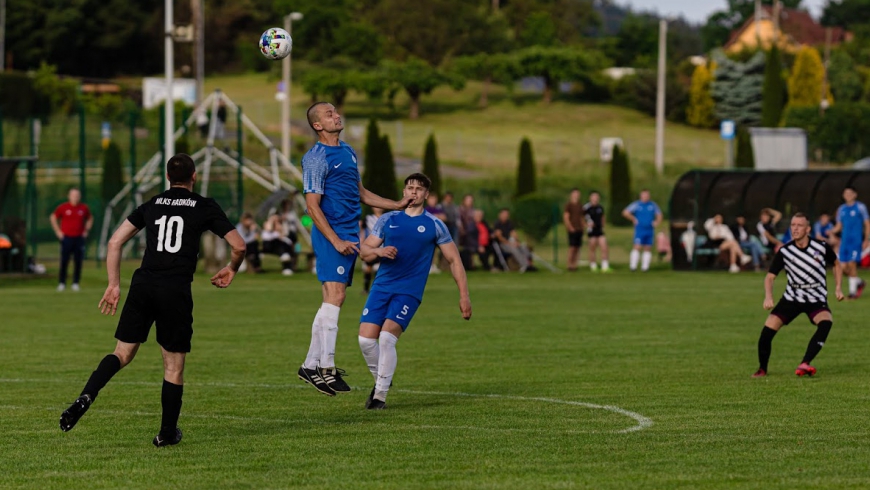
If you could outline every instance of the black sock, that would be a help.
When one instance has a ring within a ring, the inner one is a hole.
[[[364,277],[364,289],[365,291],[369,291],[371,282],[372,280],[372,275],[374,275],[370,272],[365,272]]]
[[[96,398],[100,391],[121,368],[121,363],[118,357],[113,354],[109,354],[103,358],[95,371],[93,371],[82,392],[81,395],[89,395],[92,401]]]
[[[758,343],[758,349],[759,367],[765,371],[767,371],[772,348],[772,341],[777,332],[778,331],[765,326],[764,325]]]
[[[815,358],[822,348],[827,338],[832,327],[832,322],[827,320],[819,322],[817,329],[809,343],[803,360],[804,363],[810,363]]]
[[[182,405],[183,385],[177,385],[169,382],[164,379],[162,389],[162,406],[163,412],[162,416],[161,433],[170,437],[174,437],[180,412]]]

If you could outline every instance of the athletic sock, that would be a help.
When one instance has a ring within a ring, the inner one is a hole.
[[[855,276],[851,276],[848,278],[849,286],[849,295],[853,295],[857,294],[857,290],[859,285],[861,281],[859,277]]]
[[[374,397],[384,402],[392,381],[397,364],[397,356],[396,345],[398,338],[389,332],[383,331],[379,335],[380,353],[378,363],[377,378]]]
[[[764,325],[758,343],[758,349],[759,367],[766,372],[768,368],[768,364],[772,348],[772,341],[777,332],[778,331],[765,326]]]
[[[380,351],[377,339],[373,339],[360,336],[358,338],[360,348],[364,358],[370,371],[373,376],[375,382],[377,382],[378,376],[378,371],[379,355]]]
[[[650,251],[645,251],[642,253],[642,257],[641,270],[646,272],[649,268],[651,262],[652,254]]]
[[[331,368],[335,367],[335,360],[334,360],[337,337],[340,307],[326,303],[321,304],[321,326],[320,330],[321,338],[320,368]]]
[[[804,363],[810,363],[815,358],[822,348],[827,338],[832,327],[832,322],[827,320],[819,322],[817,329],[809,343],[803,360]]]
[[[372,279],[373,273],[371,272],[365,272],[364,275],[364,291],[369,291]]]
[[[163,413],[162,415],[161,434],[166,437],[170,437],[174,438],[180,412],[182,405],[183,385],[176,385],[164,379],[162,389],[162,397],[161,397]]]
[[[92,401],[96,398],[100,391],[121,368],[121,363],[118,357],[112,353],[103,358],[95,371],[93,371],[90,377],[80,395],[89,395]]]
[[[604,270],[608,270],[609,268],[609,261],[607,260],[602,260],[601,263],[601,268]]]
[[[635,249],[633,249],[630,253],[630,270],[634,272],[637,268],[640,257],[640,251]]]
[[[598,266],[596,262],[592,261],[590,263],[590,270],[594,271],[598,269]]]
[[[320,361],[321,349],[321,338],[320,331],[321,309],[319,309],[314,319],[312,326],[312,332],[310,346],[305,360],[302,366],[306,369],[316,369]]]

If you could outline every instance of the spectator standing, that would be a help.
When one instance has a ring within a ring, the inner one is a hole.
[[[603,207],[600,203],[600,194],[597,192],[591,192],[589,198],[589,202],[585,204],[583,208],[585,213],[587,234],[589,241],[589,252],[590,268],[593,272],[597,272],[598,266],[596,259],[596,249],[601,249],[601,272],[606,273],[612,272],[609,266],[609,253],[607,241],[604,230],[605,212]]]
[[[478,246],[478,231],[474,219],[474,198],[472,194],[468,194],[463,197],[462,204],[459,209],[460,231],[460,252],[463,265],[467,271],[473,270],[473,257],[477,250]]]
[[[490,258],[493,254],[493,249],[491,239],[491,232],[489,226],[485,220],[484,212],[477,208],[474,212],[474,219],[478,234],[478,245],[477,254],[484,270],[495,270],[495,267],[490,267]]]
[[[93,217],[87,205],[81,202],[81,191],[77,188],[71,188],[68,193],[68,201],[58,206],[50,216],[51,225],[61,245],[61,260],[59,277],[58,292],[66,290],[68,264],[72,256],[74,263],[74,272],[72,284],[72,291],[79,291],[80,287],[81,271],[85,247],[85,241],[93,224]]]
[[[630,270],[635,271],[641,258],[641,251],[643,251],[641,267],[641,271],[648,271],[652,255],[651,251],[654,239],[655,229],[661,222],[663,218],[662,212],[657,204],[651,200],[650,192],[645,189],[640,192],[639,199],[631,204],[623,211],[622,215],[633,223],[635,230],[633,248],[630,254]]]
[[[578,268],[578,260],[580,253],[584,231],[586,227],[586,223],[584,207],[581,203],[581,193],[579,189],[575,188],[570,191],[569,199],[565,206],[563,216],[563,222],[565,226],[569,244],[568,257],[568,271],[576,271]]]
[[[460,225],[459,210],[454,201],[454,195],[450,192],[445,192],[441,205],[444,216],[445,216],[444,221],[455,243],[459,244],[459,231]]]

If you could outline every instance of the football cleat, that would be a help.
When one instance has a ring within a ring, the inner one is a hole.
[[[805,362],[803,362],[795,369],[795,374],[800,377],[807,376],[811,376],[815,375],[817,371],[816,368]]]
[[[375,391],[376,387],[373,387],[365,403],[365,408],[368,409],[374,398]]]
[[[858,285],[856,294],[856,298],[860,298],[866,286],[866,282],[862,280],[861,281]]]
[[[336,392],[329,387],[320,375],[317,369],[306,369],[303,365],[298,372],[298,378],[313,386],[320,392],[328,396],[335,396]]]
[[[760,378],[768,376],[766,370],[762,369],[758,369],[752,376],[752,378]]]
[[[175,428],[174,433],[170,429],[168,437],[162,430],[152,441],[155,447],[163,447],[177,444],[181,441],[183,436],[181,428]]]
[[[386,402],[375,398],[373,398],[366,408],[369,410],[381,410],[386,408]]]
[[[319,373],[321,378],[334,393],[344,392],[350,392],[351,388],[343,381],[342,376],[346,375],[345,371],[334,367],[330,368],[320,368]]]
[[[59,424],[62,431],[67,432],[73,428],[90,407],[92,400],[89,395],[81,395],[63,412],[60,418]]]

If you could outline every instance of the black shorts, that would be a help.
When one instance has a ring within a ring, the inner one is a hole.
[[[830,308],[826,302],[806,303],[801,303],[787,300],[783,297],[777,304],[771,312],[771,314],[781,319],[784,325],[788,325],[790,323],[801,314],[806,314],[812,323],[815,324],[813,318],[820,312],[830,312]]]
[[[193,332],[193,303],[190,285],[170,286],[139,283],[131,286],[121,314],[115,336],[118,340],[128,343],[143,343],[147,340],[152,324],[156,323],[156,340],[168,352],[190,352]]]
[[[568,232],[568,239],[569,247],[582,247],[583,231],[576,231],[574,232]]]
[[[593,227],[592,229],[588,231],[587,236],[590,238],[595,238],[604,236],[604,232],[602,228],[600,227]]]

